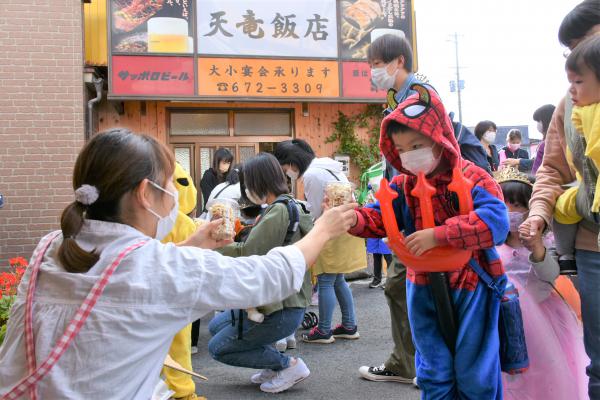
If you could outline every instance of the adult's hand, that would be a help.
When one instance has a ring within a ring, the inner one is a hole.
[[[190,236],[186,241],[177,244],[180,246],[192,246],[207,249],[214,249],[222,247],[233,242],[233,237],[223,240],[218,241],[213,238],[213,232],[222,224],[222,219],[218,219],[205,224],[204,224],[197,229],[195,233]]]
[[[312,230],[299,241],[294,244],[303,254],[308,268],[313,265],[321,251],[327,242],[347,232],[355,223],[356,217],[355,209],[358,205],[353,203],[332,208],[324,212],[316,221]]]
[[[353,203],[331,208],[325,211],[315,223],[314,229],[321,230],[323,234],[332,239],[337,237],[345,233],[356,224],[357,218],[355,208],[359,205],[355,203]]]
[[[520,225],[519,230],[519,235],[520,239],[526,247],[534,246],[538,242],[541,240],[542,234],[546,227],[546,222],[542,217],[534,215],[529,217]]]

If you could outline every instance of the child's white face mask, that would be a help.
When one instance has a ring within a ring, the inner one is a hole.
[[[440,161],[442,153],[436,158],[433,152],[433,147],[424,147],[419,149],[406,152],[400,154],[401,163],[403,168],[415,175],[418,175],[421,171],[426,175],[430,174],[438,165]]]
[[[162,217],[157,213],[151,209],[147,208],[150,213],[157,217],[158,221],[156,231],[154,238],[158,240],[163,240],[171,231],[175,225],[176,220],[178,215],[178,193],[172,193],[163,188],[159,185],[151,181],[149,183],[158,189],[171,196],[174,198],[174,206],[166,217]]]

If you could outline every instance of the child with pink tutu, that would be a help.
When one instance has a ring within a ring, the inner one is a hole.
[[[565,294],[558,292],[555,288],[555,281],[560,273],[558,263],[542,240],[526,240],[527,248],[519,241],[519,227],[528,214],[528,206],[532,191],[532,185],[527,176],[511,168],[506,168],[496,175],[496,179],[501,186],[510,217],[510,233],[505,244],[497,249],[504,265],[508,277],[519,291],[520,300],[530,365],[528,370],[521,374],[515,375],[502,374],[504,395],[504,399],[533,400],[581,400],[588,399],[587,390],[588,379],[584,370],[589,361],[584,349],[582,327],[574,312],[564,299]],[[568,290],[576,290],[569,281]],[[529,228],[521,229],[522,233],[529,232]]]

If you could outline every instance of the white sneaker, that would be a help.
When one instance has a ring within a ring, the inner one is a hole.
[[[264,369],[262,371],[251,376],[250,381],[255,384],[262,384],[272,379],[276,376],[277,372],[270,369]]]
[[[276,349],[281,353],[285,352],[288,347],[287,344],[286,338],[284,338],[279,340],[278,340],[275,345]]]
[[[297,343],[296,339],[294,335],[292,335],[285,339],[286,341],[286,345],[287,349],[296,349],[297,347]]]
[[[280,371],[276,371],[276,376],[269,381],[263,383],[260,387],[261,391],[269,393],[277,393],[282,392],[288,389],[307,378],[310,374],[310,371],[302,359],[296,357],[296,364]]]
[[[198,353],[198,347],[196,346],[192,346],[191,349],[191,354],[193,355]]]
[[[420,388],[417,382],[417,377],[413,378],[413,386],[414,386],[418,389]]]

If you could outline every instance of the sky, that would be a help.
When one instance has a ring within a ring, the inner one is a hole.
[[[539,106],[550,103],[556,105],[569,88],[564,69],[564,50],[558,40],[558,29],[563,18],[581,0],[415,0],[419,73],[425,74],[438,91],[449,111],[455,111],[458,120],[458,104],[456,92],[450,93],[450,81],[456,79],[456,65],[453,38],[454,32],[458,33],[458,48],[461,80],[465,80],[465,89],[461,92],[463,123],[467,126],[474,126],[478,121],[488,119],[499,125],[529,125],[530,136],[541,138],[532,119],[533,113]]]

